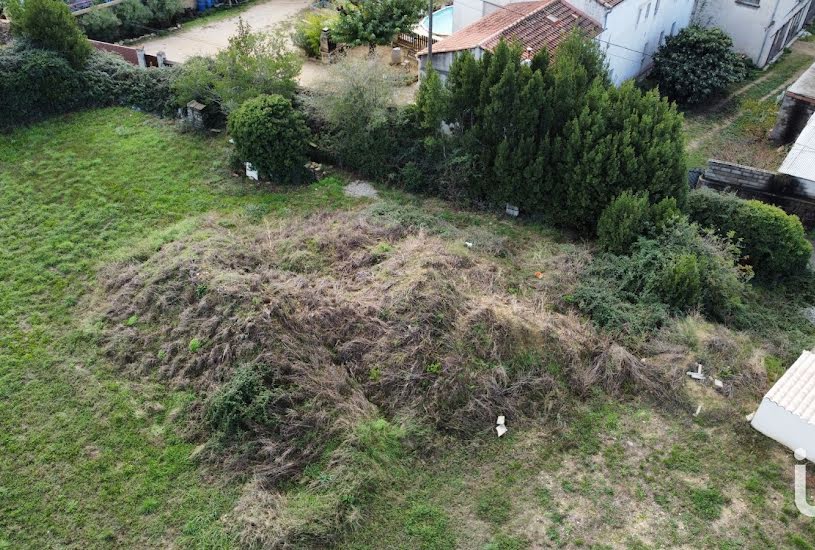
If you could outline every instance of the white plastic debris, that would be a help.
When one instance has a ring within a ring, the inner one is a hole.
[[[714,379],[714,386],[718,389],[723,389],[724,385],[723,381],[722,381],[718,379]]]
[[[496,430],[498,437],[503,436],[508,430],[505,424],[505,416],[501,415],[503,416],[498,416],[497,421]]]
[[[703,366],[698,363],[696,364],[697,370],[695,371],[687,371],[687,375],[696,380],[702,381],[707,378],[702,372]]]
[[[246,171],[246,176],[251,179],[256,181],[259,180],[259,174],[257,169],[250,163],[246,161],[245,165]]]
[[[513,217],[518,217],[519,213],[519,207],[507,203],[506,206],[506,214]]]
[[[702,404],[698,405],[697,409],[693,416],[696,417],[698,417],[701,412],[702,408]]]
[[[473,243],[468,241],[465,241],[465,246],[469,247],[467,248],[471,248],[473,247]]]

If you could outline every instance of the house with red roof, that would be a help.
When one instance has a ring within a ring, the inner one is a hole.
[[[543,48],[553,51],[575,27],[599,43],[606,56],[612,80],[617,83],[639,76],[651,67],[653,54],[667,36],[674,35],[690,23],[694,8],[695,0],[547,0],[512,2],[508,0],[455,0],[453,7],[453,34],[433,44],[433,67],[445,78],[457,52],[469,50],[478,58],[486,51],[492,50],[502,38],[508,41],[518,41],[531,55]],[[420,68],[427,65],[427,51],[419,52]]]

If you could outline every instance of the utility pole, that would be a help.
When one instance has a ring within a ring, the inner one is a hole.
[[[434,0],[429,0],[428,13],[428,50],[427,63],[430,68],[432,68],[432,57],[433,35],[433,18]]]

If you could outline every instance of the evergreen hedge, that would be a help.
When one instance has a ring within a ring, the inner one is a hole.
[[[709,189],[700,189],[689,194],[686,207],[690,219],[703,226],[712,228],[722,235],[732,233],[739,242],[744,257],[743,261],[753,267],[757,277],[765,279],[773,279],[801,273],[806,269],[812,252],[812,246],[806,237],[804,229],[798,217],[794,215],[789,215],[779,208],[756,200],[743,200],[732,194],[718,193]]]
[[[656,92],[642,92],[631,81],[618,88],[610,83],[604,59],[596,44],[575,33],[562,44],[552,62],[544,50],[528,63],[523,61],[520,47],[501,42],[493,53],[487,52],[477,61],[468,51],[458,55],[451,68],[443,95],[433,85],[421,88],[418,102],[424,114],[438,111],[433,102],[444,104],[445,121],[453,128],[452,145],[457,146],[456,153],[476,159],[478,171],[469,182],[468,191],[477,200],[494,203],[511,203],[530,213],[545,213],[556,223],[592,232],[604,208],[623,191],[645,192],[652,203],[671,196],[681,205],[687,192],[682,115]]]

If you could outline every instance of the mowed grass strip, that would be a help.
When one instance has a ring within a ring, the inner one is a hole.
[[[261,214],[344,204],[341,187],[335,181],[276,193],[259,191],[232,177],[226,166],[226,140],[180,134],[169,124],[127,109],[108,109],[75,114],[0,136],[0,424],[0,547],[133,547],[179,545],[183,547],[229,547],[234,540],[221,517],[232,508],[238,489],[238,481],[226,482],[197,465],[189,458],[194,446],[177,435],[190,394],[169,391],[154,380],[126,380],[109,369],[96,350],[95,329],[87,324],[83,297],[93,288],[95,269],[108,258],[127,251],[174,224],[212,210],[229,211],[255,219]]]

